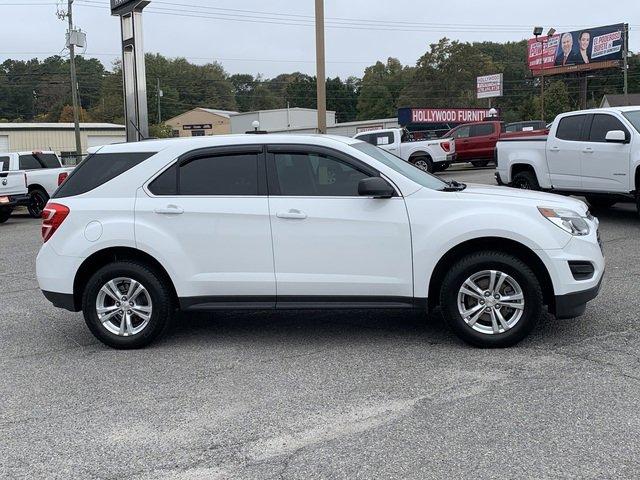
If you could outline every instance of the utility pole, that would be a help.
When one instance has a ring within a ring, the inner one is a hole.
[[[628,93],[628,24],[624,24],[624,28],[623,39],[624,43],[623,62],[623,72],[624,84],[623,91],[625,96],[625,100],[628,105],[627,97]]]
[[[67,9],[69,45],[71,78],[71,84],[73,108],[74,123],[76,150],[76,164],[82,159],[82,152],[80,132],[79,121],[79,111],[78,88],[75,61],[75,46],[74,41],[72,38],[73,29],[72,8],[73,0],[68,0],[68,9]]]
[[[543,73],[540,77],[541,83],[541,120],[545,122],[545,115],[544,96],[544,85],[545,81]]]
[[[160,86],[160,79],[158,76],[157,81],[157,122],[159,126],[162,122],[161,107],[161,98],[163,95],[163,93]]]
[[[325,42],[324,35],[325,31],[324,22],[324,0],[315,0],[316,39],[316,70],[317,84],[317,116],[318,132],[322,134],[326,134],[326,84],[325,61]]]

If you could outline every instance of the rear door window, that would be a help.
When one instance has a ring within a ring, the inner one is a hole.
[[[258,195],[258,169],[259,153],[239,153],[237,154],[230,154],[210,155],[187,160],[180,164],[179,173],[179,195],[216,196],[253,196]]]
[[[583,139],[583,132],[585,121],[588,115],[573,115],[562,118],[559,123],[556,133],[556,137],[559,139],[571,141],[578,141]]]
[[[387,132],[383,133],[375,134],[375,145],[378,146],[382,146],[389,145],[394,143],[394,137],[393,132]]]
[[[99,153],[90,155],[77,166],[65,181],[54,194],[53,198],[61,198],[75,196],[88,192],[113,179],[141,163],[155,154],[155,152],[138,152],[134,153]]]
[[[0,157],[0,171],[8,171],[9,169],[10,157]]]
[[[37,157],[32,154],[26,155],[19,155],[19,170],[33,170],[46,168],[45,166]]]

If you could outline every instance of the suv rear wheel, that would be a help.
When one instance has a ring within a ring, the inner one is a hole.
[[[445,277],[441,287],[440,302],[444,318],[452,330],[465,342],[480,347],[507,347],[515,344],[521,340],[530,332],[542,315],[542,291],[538,279],[529,267],[517,257],[497,251],[484,251],[463,257],[454,264]]]
[[[121,349],[141,348],[151,343],[165,332],[172,319],[174,311],[171,291],[162,276],[144,264],[133,261],[120,261],[102,267],[87,282],[82,301],[82,308],[87,326],[98,340],[111,347]]]

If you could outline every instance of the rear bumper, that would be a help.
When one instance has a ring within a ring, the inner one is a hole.
[[[74,294],[68,294],[55,292],[45,291],[43,290],[42,292],[46,299],[50,301],[55,307],[64,309],[73,312],[77,312],[81,310],[75,306],[74,298]]]
[[[30,198],[28,194],[23,195],[18,195],[0,196],[0,208],[5,207],[12,208],[18,206],[25,206],[29,205],[29,200]]]
[[[27,193],[26,195],[16,196],[16,205],[19,206],[29,206],[31,203],[31,198]]]
[[[585,312],[587,303],[597,297],[601,287],[603,276],[601,276],[600,280],[596,286],[586,290],[563,295],[555,296],[555,316],[560,319],[573,318],[580,316]]]

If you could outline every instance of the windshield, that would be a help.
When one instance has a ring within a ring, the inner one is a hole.
[[[640,133],[640,110],[634,110],[636,111],[631,111],[623,112],[623,114],[627,119],[633,125],[636,130]]]
[[[434,176],[418,168],[385,150],[367,143],[360,142],[350,145],[354,148],[381,162],[395,171],[424,187],[436,190],[442,190],[449,186],[445,182]]]

